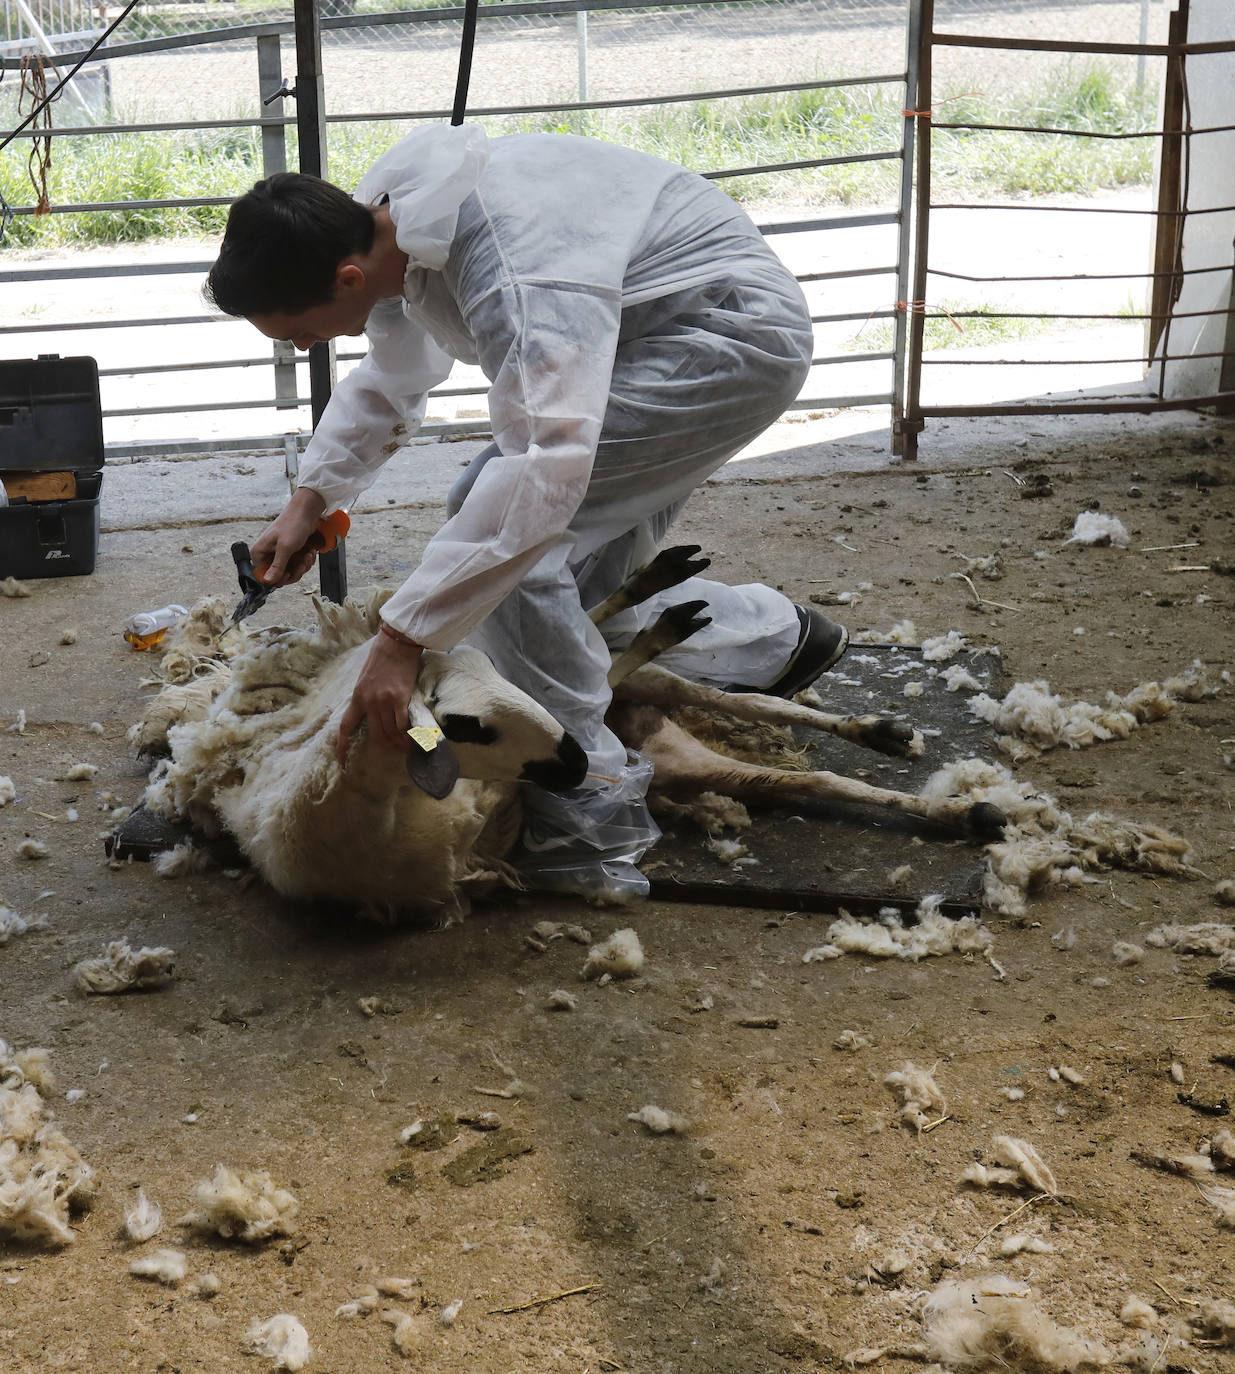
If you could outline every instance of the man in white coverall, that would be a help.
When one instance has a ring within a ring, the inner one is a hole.
[[[269,583],[297,581],[313,560],[300,552],[321,516],[353,501],[423,418],[426,394],[460,360],[479,365],[487,378],[494,443],[473,461],[448,496],[446,522],[428,543],[419,565],[390,600],[339,731],[340,761],[361,719],[387,746],[406,749],[407,709],[424,647],[445,651],[465,640],[487,652],[500,672],[551,711],[589,754],[585,786],[557,796],[528,784],[522,870],[533,885],[620,895],[647,891],[633,863],[658,833],[641,798],[648,776],[604,723],[610,653],[670,602],[704,598],[712,623],[659,661],[692,680],[793,695],[838,660],[848,642],[844,628],[763,585],[730,586],[697,577],[597,630],[586,614],[654,552],[690,492],[778,417],[797,395],[809,369],[813,336],[803,293],[741,209],[712,183],[678,166],[617,146],[573,136],[530,134],[488,139],[478,126],[422,126],[385,153],[351,196],[316,178],[284,173],[259,183],[235,204],[205,292],[219,308],[301,348],[342,335],[368,335],[368,355],[337,387],[307,448],[289,505],[251,547],[254,565],[270,562]]]

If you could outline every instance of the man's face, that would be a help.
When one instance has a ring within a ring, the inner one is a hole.
[[[297,349],[307,350],[314,344],[327,341],[344,335],[353,336],[363,333],[372,303],[351,293],[338,294],[329,302],[292,314],[275,312],[250,317],[251,323],[270,339],[291,342]]]

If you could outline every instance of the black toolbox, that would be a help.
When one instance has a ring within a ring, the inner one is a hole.
[[[0,480],[4,485],[8,503],[0,507],[0,576],[32,579],[91,574],[95,569],[100,529],[99,501],[104,457],[98,370],[95,358],[42,355],[32,360],[0,360]]]

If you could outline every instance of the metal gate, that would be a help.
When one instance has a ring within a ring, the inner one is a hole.
[[[1234,133],[1229,70],[1212,78],[1211,122],[1194,123],[1191,71],[1200,60],[1235,54],[1229,17],[1212,25],[1226,36],[1189,42],[1190,0],[1174,0],[1166,43],[1146,42],[1144,19],[1139,43],[1100,42],[938,30],[935,0],[921,0],[916,116],[919,126],[916,173],[913,289],[906,298],[912,323],[905,363],[904,413],[893,421],[893,451],[916,458],[919,436],[929,418],[1139,412],[1206,406],[1229,408],[1235,401],[1235,331],[1231,285],[1232,204],[1211,204],[1192,172],[1198,161],[1198,142]],[[1073,291],[1097,280],[1139,280],[1149,288],[1145,307],[1117,314],[1068,309],[1038,312],[1043,318],[1059,320],[1139,320],[1145,327],[1142,354],[1120,359],[969,359],[969,366],[1061,364],[1080,369],[1097,362],[1139,364],[1155,379],[1156,394],[1132,399],[1118,394],[1083,394],[1071,402],[1041,399],[1011,403],[924,403],[923,372],[933,364],[923,343],[928,320],[1012,319],[1013,311],[943,311],[933,304],[933,293],[946,279],[977,283],[1061,283]],[[1127,133],[947,120],[945,108],[932,109],[935,64],[940,53],[960,49],[1030,56],[1036,54],[1123,55],[1143,64],[1146,58],[1166,59],[1161,126]],[[1069,204],[959,205],[935,200],[932,195],[932,150],[938,139],[999,130],[1057,138],[1134,138],[1159,140],[1157,204],[1149,208],[1097,209]],[[984,274],[941,270],[931,264],[931,233],[940,213],[964,208],[970,213],[1013,212],[1063,221],[1076,214],[1151,215],[1155,224],[1153,262],[1137,272],[1018,275],[1015,261],[1005,259],[1001,269]],[[1203,222],[1215,242],[1205,251],[1188,253],[1190,228]],[[1197,308],[1189,308],[1188,290],[1204,279],[1212,288]],[[1209,384],[1197,385],[1196,364],[1209,361]],[[1205,185],[1219,185],[1214,148]]]

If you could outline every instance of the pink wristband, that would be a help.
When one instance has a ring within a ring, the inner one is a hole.
[[[423,649],[423,646],[410,638],[395,630],[382,620],[379,625],[379,630],[397,642],[405,646]]]

